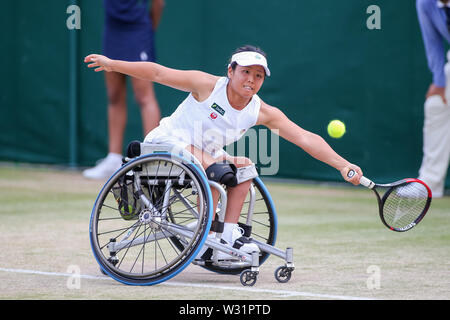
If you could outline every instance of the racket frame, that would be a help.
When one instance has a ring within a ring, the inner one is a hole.
[[[369,181],[371,183],[367,183],[367,181],[363,181],[361,184],[373,190],[376,195],[379,207],[379,215],[382,222],[386,227],[393,231],[400,232],[404,232],[409,230],[419,223],[424,217],[428,211],[431,204],[432,197],[432,193],[429,187],[422,181],[418,179],[410,178],[403,179],[392,183],[386,184],[377,184],[366,178],[362,177]],[[400,228],[395,228],[391,226],[385,221],[383,211],[384,205],[387,198],[393,190],[397,187],[408,184],[414,182],[419,183],[425,186],[427,190],[428,194],[427,201],[424,208],[419,216],[412,222],[404,227]],[[382,198],[377,190],[377,188],[387,188],[387,189]]]

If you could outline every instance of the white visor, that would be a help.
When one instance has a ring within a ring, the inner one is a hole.
[[[259,65],[263,67],[267,76],[270,76],[270,70],[269,70],[266,58],[261,54],[253,51],[243,51],[245,52],[240,52],[233,55],[231,59],[231,63],[236,62],[238,65],[243,66]]]

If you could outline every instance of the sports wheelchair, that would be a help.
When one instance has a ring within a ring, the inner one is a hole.
[[[191,262],[211,271],[223,274],[240,275],[240,283],[245,286],[251,286],[256,283],[260,265],[272,254],[284,260],[285,264],[275,269],[275,278],[282,283],[289,281],[294,268],[292,247],[283,251],[274,247],[277,233],[277,218],[274,204],[268,191],[259,177],[254,178],[242,210],[239,224],[243,229],[246,236],[259,247],[260,252],[246,253],[227,244],[208,237],[212,225],[223,225],[227,201],[226,189],[223,185],[207,179],[200,162],[189,152],[170,145],[141,143],[135,141],[130,144],[122,167],[115,172],[102,188],[95,202],[90,219],[90,241],[93,253],[103,273],[122,283],[132,285],[154,285],[172,278],[188,266]],[[204,244],[213,249],[214,253],[209,261],[200,261],[195,258]],[[211,187],[216,188],[220,194],[214,221]],[[216,251],[226,252],[231,259],[218,260]],[[216,236],[219,240],[221,233],[217,232]]]

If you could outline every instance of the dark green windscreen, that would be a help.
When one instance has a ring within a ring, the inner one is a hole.
[[[381,29],[368,30],[366,23],[371,14],[366,11],[373,1],[357,0],[341,1],[285,0],[281,1],[203,0],[167,0],[156,42],[158,62],[170,67],[184,69],[198,69],[218,75],[225,75],[229,56],[235,48],[245,44],[259,45],[267,54],[272,76],[266,80],[259,94],[266,103],[280,108],[297,124],[322,136],[339,154],[362,167],[366,175],[380,182],[417,176],[422,156],[422,134],[424,94],[431,80],[426,60],[415,8],[415,1],[405,0],[398,1],[380,0],[376,4],[380,9]],[[82,166],[91,165],[107,153],[106,95],[103,74],[88,70],[83,63],[84,55],[102,50],[103,15],[103,1],[3,0],[0,23],[3,31],[1,46],[2,63],[1,92],[0,160]],[[312,158],[299,148],[281,139],[279,143],[279,154],[267,156],[266,150],[258,151],[254,161],[263,162],[272,161],[278,177],[320,180],[340,180],[339,172]],[[125,142],[144,139],[139,109],[130,90]],[[169,115],[185,97],[185,93],[155,85],[163,117]],[[327,135],[326,126],[331,119],[339,119],[346,123],[347,132],[342,139],[332,139]],[[68,17],[67,6],[77,4],[81,10],[81,30],[68,30],[66,23]],[[260,141],[262,128],[255,128]]]

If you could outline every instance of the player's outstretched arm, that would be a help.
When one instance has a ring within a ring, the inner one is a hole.
[[[272,130],[275,130],[283,138],[298,146],[313,157],[337,169],[345,180],[355,185],[359,185],[359,179],[363,174],[361,169],[357,166],[349,162],[335,152],[323,138],[318,135],[304,129],[299,126],[290,120],[282,111],[275,107],[270,106],[262,102],[259,116],[257,124],[265,126]],[[347,176],[348,172],[353,169],[358,174],[350,178]]]
[[[158,83],[180,90],[188,92],[192,92],[195,98],[200,101],[207,97],[213,89],[218,77],[207,73],[195,70],[180,70],[169,68],[153,62],[130,62],[110,59],[102,55],[96,54],[91,54],[85,57],[84,61],[89,68],[93,68],[97,72],[103,71],[110,72],[116,72],[128,75],[133,77]]]

